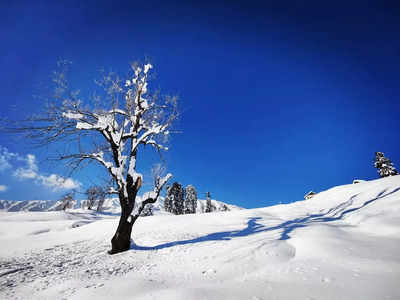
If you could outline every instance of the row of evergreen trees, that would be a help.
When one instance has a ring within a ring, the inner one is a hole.
[[[192,214],[196,213],[197,205],[197,193],[195,187],[189,184],[185,189],[179,182],[174,182],[172,186],[167,186],[166,190],[167,194],[164,203],[164,207],[165,211],[170,212],[177,215],[186,214]]]

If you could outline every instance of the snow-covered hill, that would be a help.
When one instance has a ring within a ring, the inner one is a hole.
[[[175,216],[162,214],[147,218],[140,218],[133,228],[133,243],[130,251],[111,256],[106,253],[110,246],[110,240],[118,223],[118,218],[112,214],[100,214],[84,212],[30,212],[0,213],[0,299],[235,299],[265,300],[270,299],[394,299],[400,299],[400,290],[398,286],[400,275],[400,175],[387,178],[336,187],[320,193],[311,199],[290,204],[257,209]]]

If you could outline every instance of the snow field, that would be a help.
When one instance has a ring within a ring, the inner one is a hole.
[[[249,299],[253,300],[282,299],[400,299],[400,251],[400,176],[336,187],[321,193],[311,199],[290,204],[256,209],[204,214],[173,216],[165,214],[150,217],[140,218],[133,228],[133,243],[130,251],[111,256],[105,253],[110,247],[110,240],[118,223],[116,215],[88,213],[83,211],[61,212],[38,212],[0,213],[0,299]]]

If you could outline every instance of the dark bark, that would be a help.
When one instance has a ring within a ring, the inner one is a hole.
[[[119,193],[119,197],[121,209],[121,215],[116,233],[115,234],[111,241],[112,249],[107,253],[111,254],[115,254],[121,252],[126,251],[130,249],[132,228],[137,219],[140,215],[147,204],[151,204],[155,203],[160,193],[162,186],[156,189],[156,193],[153,198],[149,198],[141,202],[141,204],[134,216],[132,214],[133,209],[135,205],[136,196],[140,188],[143,180],[139,176],[135,183],[132,178],[128,173],[126,182],[127,186],[128,197],[127,198],[121,190]]]
[[[119,222],[118,228],[111,241],[112,249],[107,253],[113,254],[129,250],[130,249],[132,228],[137,218],[137,217],[130,216],[135,205],[135,201],[137,193],[140,188],[141,184],[141,179],[137,180],[134,185],[133,182],[132,177],[128,174],[127,179],[128,192],[128,197],[126,197],[122,191],[119,194],[119,198],[121,209],[121,216]]]
[[[134,202],[130,204],[128,198],[127,198],[120,194],[119,196],[120,200],[121,208],[121,215],[118,227],[111,241],[112,247],[108,254],[113,254],[129,250],[130,249],[131,239],[132,226],[133,226],[135,220],[131,217],[129,218],[132,212],[134,206]]]
[[[131,239],[132,225],[133,227],[134,222],[128,222],[129,213],[128,215],[124,214],[121,213],[121,215],[118,227],[116,232],[111,241],[112,248],[109,252],[109,254],[113,254],[129,250],[130,249]]]
[[[144,200],[138,210],[137,214],[129,218],[133,209],[133,205],[131,209],[126,207],[125,208],[121,205],[123,211],[121,214],[121,216],[117,230],[114,236],[111,241],[112,249],[107,253],[111,254],[115,254],[121,252],[126,251],[130,249],[132,228],[134,224],[147,204],[152,204],[156,202],[158,195],[155,199],[151,198]],[[130,221],[128,223],[128,217]]]

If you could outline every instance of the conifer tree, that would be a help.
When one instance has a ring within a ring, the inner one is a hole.
[[[377,172],[379,173],[380,177],[386,177],[395,175],[399,174],[393,165],[390,159],[386,158],[382,152],[375,152],[375,156],[374,167],[378,169]]]
[[[171,186],[167,185],[169,186],[166,186],[166,196],[164,202],[164,208],[166,212],[172,212],[173,196],[171,193]]]
[[[211,196],[210,192],[207,192],[206,195],[206,208],[205,212],[207,213],[212,212]]]
[[[174,198],[173,209],[174,207],[174,213],[177,215],[184,214],[184,200],[185,190],[182,185],[176,182],[173,186],[173,191],[175,195]]]
[[[177,215],[184,214],[184,196],[185,192],[184,189],[180,183],[174,181],[173,186],[169,188],[167,192],[167,196],[164,204],[167,209],[166,210],[172,213]]]
[[[195,186],[189,185],[186,188],[186,192],[184,204],[185,208],[184,213],[187,214],[191,214],[196,213],[197,203],[197,193],[194,187]]]

